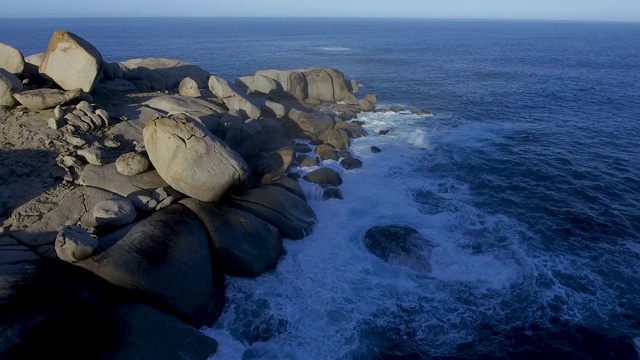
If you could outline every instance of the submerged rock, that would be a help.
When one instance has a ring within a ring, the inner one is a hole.
[[[364,238],[364,242],[365,246],[370,253],[389,263],[408,267],[418,271],[431,272],[431,265],[429,261],[431,252],[435,245],[428,239],[422,236],[415,228],[405,225],[385,225],[383,226],[374,226],[367,231]]]

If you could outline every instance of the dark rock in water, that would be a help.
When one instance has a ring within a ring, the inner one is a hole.
[[[334,147],[328,144],[323,144],[318,146],[317,145],[315,152],[322,160],[332,160],[337,161],[340,159],[340,155],[337,152]]]
[[[297,182],[301,177],[302,176],[298,173],[294,172],[289,172],[287,175],[288,178],[293,180]]]
[[[275,265],[281,253],[282,245],[282,239],[276,228],[248,213],[235,209],[203,202],[193,199],[183,199],[181,203],[197,214],[209,233],[210,238],[222,264],[225,273],[230,275],[251,277],[260,275]]]
[[[361,168],[363,164],[361,160],[353,158],[345,158],[345,159],[340,162],[340,163],[344,169],[349,170],[355,169],[357,168]]]
[[[421,116],[425,116],[432,115],[432,113],[428,111],[422,109],[414,108],[412,110],[411,108],[411,113],[415,115]]]
[[[314,139],[309,142],[310,145],[316,146],[324,144],[324,141],[320,139]]]
[[[389,106],[389,111],[395,112],[398,113],[404,111],[404,108],[400,106],[391,106],[390,108]]]
[[[354,120],[350,122],[361,126],[365,124],[365,121],[358,120]]]
[[[312,152],[312,148],[305,144],[296,143],[294,148],[295,152],[300,153],[307,153]]]
[[[313,158],[309,156],[305,155],[300,155],[296,157],[295,162],[297,162],[301,168],[310,167],[319,165],[319,162],[317,158]]]
[[[383,135],[385,135],[389,133],[391,131],[387,129],[383,130],[380,130],[378,133],[378,134]]]
[[[341,157],[346,159],[347,158],[351,158],[353,157],[352,153],[348,150],[340,150],[338,153],[340,156]]]
[[[185,207],[180,205],[171,205],[165,209],[136,224],[122,239],[102,253],[75,264],[89,270],[113,284],[123,288],[135,290],[173,310],[197,327],[211,325],[220,316],[224,303],[224,278],[211,261],[209,240],[206,231],[201,224],[199,218]]]
[[[371,148],[371,152],[374,153],[380,153],[382,150],[379,148],[375,146],[372,146]]]
[[[365,246],[369,252],[383,260],[392,264],[408,267],[418,271],[431,271],[431,266],[429,262],[429,258],[432,250],[435,246],[431,241],[421,235],[415,228],[405,225],[385,225],[383,226],[375,226],[369,229],[366,233],[364,239]]]
[[[323,186],[323,190],[324,190],[322,198],[323,202],[324,201],[331,199],[338,199],[343,200],[344,198],[342,193],[340,189],[334,186]]]
[[[306,202],[287,190],[278,186],[268,185],[263,185],[245,192],[242,195],[234,196],[232,200],[228,202],[230,206],[252,214],[278,228],[282,237],[297,240],[303,238],[311,233],[317,221],[315,213]]]
[[[307,201],[306,196],[302,188],[298,182],[293,179],[289,178],[281,178],[274,181],[268,183],[268,185],[273,186],[277,186],[286,190],[292,194],[296,196],[305,201]],[[295,173],[290,173],[296,175],[301,176],[299,174]]]
[[[342,180],[339,174],[335,170],[328,168],[320,168],[309,173],[302,178],[305,180],[317,184],[327,184],[331,185],[338,186],[342,184]]]
[[[341,129],[347,132],[348,136],[354,138],[359,138],[364,137],[368,135],[367,131],[361,125],[351,122],[343,122],[341,123],[336,123],[335,129]]]

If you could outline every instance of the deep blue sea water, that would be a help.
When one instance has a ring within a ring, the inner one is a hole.
[[[286,254],[275,271],[255,279],[228,278],[227,308],[215,327],[202,330],[221,344],[215,359],[526,358],[637,358],[640,345],[640,23],[333,19],[1,19],[0,41],[16,46],[26,55],[44,51],[53,30],[69,29],[93,43],[110,62],[140,57],[167,57],[191,62],[228,79],[269,68],[286,69],[320,66],[336,67],[361,84],[361,93],[376,92],[381,106],[400,105],[431,110],[434,117],[375,113],[360,114],[371,136],[353,142],[352,152],[365,163],[362,169],[346,172],[336,163],[325,164],[343,172],[343,200],[319,201],[317,189],[304,185],[320,220],[316,232],[302,242],[285,241]],[[383,262],[366,251],[361,238],[370,226],[391,223],[411,224],[438,245],[430,257],[433,273],[425,274]],[[373,144],[384,151],[378,155],[368,151]],[[392,131],[384,137],[375,133],[384,128]]]

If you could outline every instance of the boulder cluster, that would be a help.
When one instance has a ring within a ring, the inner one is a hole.
[[[201,334],[197,328],[215,323],[225,303],[225,275],[255,277],[274,268],[283,252],[283,239],[300,240],[312,232],[317,221],[300,183],[323,188],[323,200],[342,199],[340,172],[323,166],[327,162],[339,162],[345,172],[364,165],[349,150],[351,140],[368,134],[355,119],[358,112],[374,110],[378,99],[372,94],[356,98],[357,84],[335,69],[265,70],[229,81],[191,64],[169,59],[135,59],[123,62],[106,62],[94,45],[67,31],[55,31],[45,52],[24,58],[16,48],[0,43],[0,104],[41,120],[58,152],[56,164],[64,172],[57,187],[12,210],[0,233],[0,357],[29,358],[65,352],[64,344],[74,337],[76,351],[84,357],[131,358],[207,358],[217,350],[215,341]]]

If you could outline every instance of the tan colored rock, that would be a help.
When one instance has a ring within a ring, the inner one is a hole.
[[[162,178],[175,189],[189,196],[205,202],[217,201],[230,187],[243,186],[248,182],[250,175],[248,166],[241,157],[202,125],[186,118],[187,117],[157,117],[151,120],[145,127],[143,131],[144,142],[150,160]]]
[[[323,140],[326,144],[329,144],[339,149],[348,149],[350,145],[350,139],[348,133],[344,130],[338,129],[336,130],[329,130],[322,134],[319,139]]]
[[[25,66],[25,60],[21,52],[15,48],[9,45],[0,42],[0,68],[4,69],[13,74],[18,76],[22,74]]]
[[[146,172],[151,168],[151,163],[147,155],[135,152],[131,152],[121,155],[116,161],[116,168],[119,173],[127,176],[131,176]]]
[[[189,77],[185,77],[180,83],[178,89],[179,89],[179,93],[181,96],[192,97],[196,98],[200,96],[200,93],[197,82],[191,78]]]
[[[39,67],[39,72],[45,77],[53,81],[65,90],[81,89],[86,92],[91,92],[98,82],[102,77],[102,57],[99,51],[92,45],[82,38],[72,33],[63,30],[54,32],[51,39],[44,58]]]
[[[222,99],[229,109],[238,111],[244,119],[252,118],[256,119],[260,117],[261,112],[261,108],[257,102],[250,97],[243,91],[235,85],[222,78],[212,75],[209,79],[209,90],[213,92],[218,97]]]

